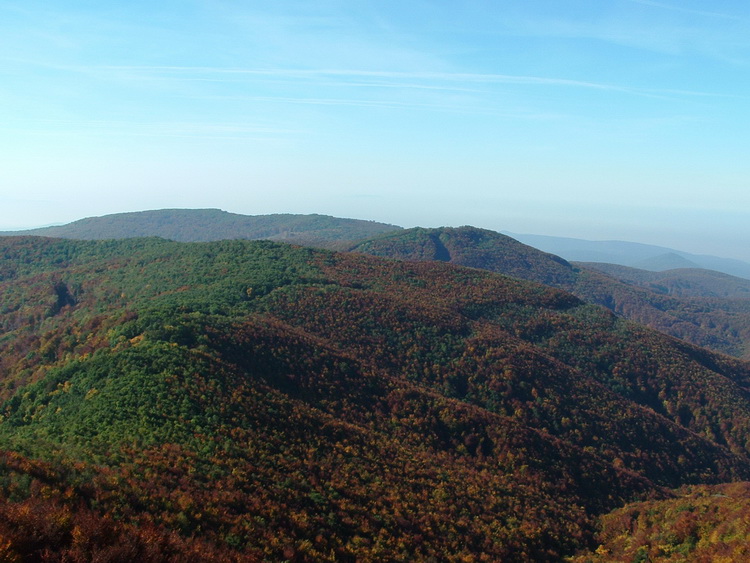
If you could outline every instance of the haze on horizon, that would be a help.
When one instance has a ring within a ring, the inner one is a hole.
[[[0,1],[0,230],[26,228],[119,212],[165,208],[219,208],[240,214],[318,213],[412,226],[471,225],[498,230],[602,240],[627,240],[750,261],[749,125],[750,5],[737,1],[571,0],[445,3],[430,1],[239,2],[235,0],[55,2],[33,0],[22,3]]]

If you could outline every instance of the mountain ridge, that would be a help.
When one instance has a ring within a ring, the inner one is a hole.
[[[620,280],[648,288],[657,293],[687,297],[711,297],[745,299],[750,298],[750,280],[711,270],[691,268],[682,268],[655,272],[647,270],[612,264],[593,262],[574,262],[573,265],[600,271]]]
[[[750,330],[747,318],[750,314],[741,294],[720,295],[732,285],[741,289],[741,283],[719,279],[706,270],[702,282],[699,275],[691,272],[689,279],[663,278],[663,283],[631,284],[632,280],[605,278],[594,272],[607,270],[604,265],[580,266],[590,272],[584,276],[574,271],[575,266],[553,254],[533,253],[531,247],[500,240],[498,232],[470,227],[412,230],[379,223],[314,215],[290,215],[243,216],[214,209],[202,210],[160,210],[112,215],[86,219],[64,226],[34,231],[46,235],[62,235],[78,238],[124,238],[139,234],[185,241],[242,238],[281,240],[302,245],[340,250],[355,249],[358,242],[374,239],[397,241],[401,232],[422,233],[425,238],[420,258],[452,261],[466,266],[479,267],[564,288],[627,317],[702,346],[740,357],[750,357]],[[467,239],[448,241],[458,255],[451,257],[440,236],[428,234],[439,232]],[[392,258],[415,251],[391,248]],[[694,301],[717,296],[721,301]],[[702,286],[704,291],[696,296]]]
[[[326,215],[308,214],[243,215],[210,208],[206,209],[167,209],[120,213],[81,219],[68,224],[14,231],[0,231],[0,236],[26,236],[30,235],[88,239],[121,238],[144,236],[154,236],[187,242],[240,238],[282,240],[293,243],[342,250],[347,244],[381,234],[400,230],[404,227],[371,221],[338,218]],[[750,279],[750,263],[707,255],[698,255],[659,246],[620,241],[590,241],[572,238],[517,234],[500,231],[515,239],[570,261],[611,263],[634,267],[642,260],[653,260],[651,267],[661,270],[670,268],[675,262],[661,263],[658,258],[673,254],[701,267]]]
[[[229,239],[259,239],[278,240],[311,246],[335,246],[388,231],[399,230],[397,226],[355,219],[345,219],[316,214],[300,215],[295,214],[243,215],[212,208],[206,209],[165,209],[122,213],[86,218],[64,225],[10,232],[0,232],[0,236],[44,236],[90,240],[132,238],[155,236],[182,242],[202,242]]]

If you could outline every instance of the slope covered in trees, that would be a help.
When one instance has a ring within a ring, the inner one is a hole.
[[[213,209],[164,209],[138,212],[122,213],[82,219],[69,224],[0,234],[26,236],[30,235],[88,240],[117,239],[143,237],[159,237],[177,241],[192,242],[240,239],[256,240],[260,239],[281,240],[292,243],[332,248],[383,233],[397,230],[401,227],[370,221],[339,218],[316,214],[308,215],[280,214],[249,216]]]
[[[509,276],[530,280],[553,286],[572,285],[575,280],[575,271],[569,263],[557,256],[539,251],[504,235],[488,230],[471,227],[449,228],[444,227],[435,229],[416,228],[387,234],[358,243],[350,250],[373,255],[410,261],[426,261],[435,260],[502,273]]]
[[[294,215],[288,214],[249,216],[234,214],[214,209],[199,210],[175,209],[116,214],[85,219],[66,225],[13,233],[17,235],[31,234],[87,240],[114,239],[155,236],[178,241],[203,241],[245,239],[277,240],[315,247],[341,250],[353,248],[360,252],[409,260],[439,260],[493,271],[562,288],[590,302],[606,306],[617,313],[692,343],[741,358],[750,359],[750,290],[744,280],[705,270],[681,271],[642,282],[635,279],[648,279],[648,272],[604,265],[570,264],[556,256],[538,251],[500,233],[471,227],[404,230],[393,225],[318,215]]]
[[[672,493],[669,499],[634,503],[601,518],[601,528],[596,538],[599,544],[594,550],[580,554],[572,559],[573,563],[601,563],[662,562],[671,561],[712,563],[721,562],[733,563],[750,560],[750,483],[735,483],[716,486],[696,486],[686,487]]]
[[[0,323],[0,548],[6,560],[161,560],[395,560],[553,561],[596,546],[597,517],[630,502],[673,498],[670,488],[750,479],[750,365],[694,347],[630,323],[562,291],[484,271],[437,263],[410,263],[261,242],[233,241],[185,244],[156,239],[76,241],[28,237],[2,239]]]
[[[665,294],[654,288],[640,287],[632,283],[622,282],[593,269],[582,269],[574,287],[570,290],[590,302],[602,304],[620,315],[700,346],[741,358],[750,359],[750,300],[743,298],[697,297],[685,297]]]
[[[380,256],[412,261],[437,260],[488,270],[565,289],[588,302],[602,305],[622,316],[698,345],[741,358],[750,359],[750,301],[742,290],[749,287],[744,280],[709,271],[699,274],[692,270],[671,274],[654,274],[654,281],[648,282],[650,272],[636,275],[639,270],[603,265],[571,264],[553,255],[542,252],[499,233],[469,227],[431,229],[411,229],[382,235],[355,245],[351,250]]]
[[[680,297],[697,297],[743,299],[750,299],[750,280],[706,269],[679,269],[656,272],[612,264],[589,262],[585,263],[575,263],[577,266],[600,271],[620,280],[638,285],[659,293]]]

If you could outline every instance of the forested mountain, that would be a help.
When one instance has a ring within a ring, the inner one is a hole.
[[[16,231],[0,231],[0,236],[41,236],[90,240],[117,239],[155,236],[181,242],[196,242],[239,239],[258,240],[277,240],[301,245],[340,250],[354,243],[382,234],[399,232],[403,227],[371,221],[339,218],[325,215],[276,214],[251,216],[231,213],[217,209],[163,209],[138,212],[120,213],[82,219],[69,224]],[[671,269],[702,268],[750,279],[750,263],[705,255],[697,255],[657,246],[619,241],[594,241],[548,236],[505,233],[515,239],[533,247],[571,261],[592,262],[621,265],[654,271],[663,271]]]
[[[311,246],[333,248],[382,233],[399,230],[400,227],[369,221],[345,219],[322,215],[273,214],[252,216],[230,213],[216,209],[164,209],[158,210],[114,214],[83,219],[64,225],[0,234],[22,236],[32,235],[87,240],[117,239],[143,237],[160,237],[175,241],[192,242],[239,239],[256,240],[260,239],[277,240]]]
[[[382,235],[355,245],[353,251],[411,261],[436,260],[488,270],[542,283],[569,291],[585,301],[605,306],[620,315],[698,345],[741,358],[750,358],[750,301],[747,297],[750,285],[746,280],[706,270],[692,270],[658,274],[608,265],[580,263],[571,264],[558,257],[538,250],[500,233],[471,227],[430,229],[410,229]]]
[[[514,277],[535,281],[549,285],[572,285],[577,277],[571,264],[557,256],[540,251],[494,231],[465,226],[458,228],[415,228],[386,234],[360,242],[349,250],[373,255],[410,261],[426,261],[435,260],[498,272]]]
[[[5,560],[112,561],[403,561],[428,560],[555,561],[606,542],[607,527],[597,532],[597,518],[630,502],[669,502],[680,494],[670,489],[750,479],[750,364],[689,345],[629,322],[561,290],[484,271],[435,262],[413,263],[264,242],[177,243],[159,239],[84,241],[17,237],[0,239],[0,449],[0,557]]]

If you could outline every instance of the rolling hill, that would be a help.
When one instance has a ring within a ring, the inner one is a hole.
[[[0,236],[42,236],[88,240],[114,239],[155,236],[177,241],[188,242],[241,239],[256,240],[277,240],[301,245],[340,250],[356,242],[386,233],[399,231],[403,227],[370,221],[337,218],[325,215],[276,214],[251,216],[231,213],[217,209],[162,209],[137,212],[120,213],[82,219],[69,224],[16,231],[0,231]],[[696,255],[664,247],[620,241],[595,241],[538,235],[504,233],[519,241],[551,254],[573,261],[623,265],[653,271],[694,268],[713,270],[750,280],[750,263],[707,255]]]
[[[265,241],[175,242],[158,239],[91,241],[14,237],[0,240],[0,449],[0,549],[5,560],[55,560],[230,561],[293,560],[300,561],[457,560],[554,561],[598,545],[598,518],[631,502],[671,501],[674,487],[716,485],[750,478],[750,364],[698,348],[627,321],[563,291],[486,271],[436,262],[409,263],[353,253],[336,253]],[[569,265],[550,257],[564,275]]]
[[[165,209],[158,210],[113,214],[82,219],[69,224],[21,231],[0,233],[7,236],[41,236],[87,240],[118,239],[144,237],[159,237],[175,241],[192,242],[239,239],[256,240],[260,239],[277,240],[310,246],[333,247],[349,244],[353,241],[400,229],[396,226],[370,221],[337,218],[323,215],[308,215],[280,214],[251,216],[236,214],[216,209]]]
[[[511,238],[493,231],[466,226],[458,228],[439,228],[435,229],[417,228],[386,234],[359,243],[348,250],[378,256],[410,261],[424,261],[435,260],[502,273],[510,276],[554,286],[571,285],[575,280],[575,272],[568,262],[554,255],[542,252],[522,244]]]
[[[464,266],[479,268],[542,283],[569,291],[585,301],[601,305],[620,315],[700,346],[742,358],[750,358],[750,301],[746,297],[747,284],[745,280],[706,270],[694,270],[657,274],[608,265],[581,263],[569,263],[556,256],[538,250],[500,233],[471,227],[459,228],[411,229],[385,234],[357,244],[350,250],[379,256],[411,261],[438,260]]]

